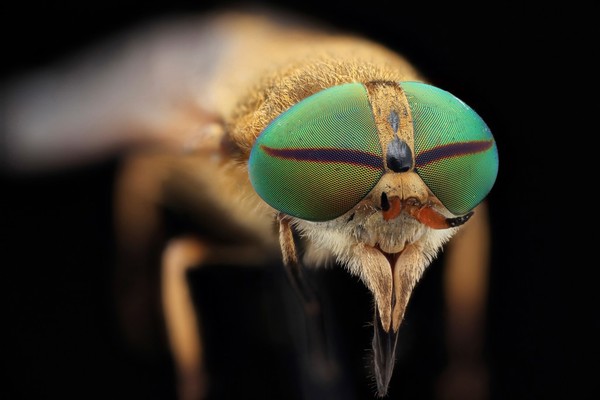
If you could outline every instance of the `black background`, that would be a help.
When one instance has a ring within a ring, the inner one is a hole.
[[[598,316],[595,278],[596,196],[588,189],[594,182],[593,159],[584,150],[594,148],[598,129],[592,122],[599,104],[593,97],[596,78],[591,55],[597,52],[598,35],[592,20],[593,11],[576,7],[531,9],[501,5],[462,7],[372,2],[357,4],[326,5],[322,2],[304,1],[285,7],[372,38],[406,55],[437,85],[455,94],[476,110],[492,129],[499,147],[500,171],[496,185],[489,197],[494,241],[488,312],[488,347],[494,399],[598,398]],[[0,284],[3,340],[0,359],[4,370],[0,386],[13,398],[109,398],[168,399],[173,397],[173,372],[169,357],[147,360],[128,351],[114,325],[111,292],[113,245],[111,211],[112,189],[116,160],[108,160],[71,171],[18,178],[2,177]],[[107,1],[66,6],[39,5],[25,2],[2,7],[2,75],[7,79],[62,58],[136,24],[158,16],[201,11],[217,7],[225,2],[146,2],[135,5],[124,2]],[[277,320],[272,312],[290,310],[279,303],[285,282],[277,272],[208,272],[196,289],[218,288],[209,303],[221,296],[240,304],[246,316],[242,325],[221,321],[225,334],[212,336],[232,345],[211,356],[217,372],[229,371],[230,376],[221,379],[222,387],[244,385],[257,391],[247,391],[245,398],[296,398],[295,383],[290,334],[284,324],[269,331],[281,335],[270,341],[261,334],[265,316],[252,309],[268,314],[270,323]],[[332,298],[352,298],[339,318],[345,328],[340,346],[356,352],[345,356],[350,364],[362,365],[370,339],[368,296],[352,277],[334,271],[322,278],[337,290]],[[439,298],[439,273],[433,265],[415,293],[412,322],[418,326],[418,309],[425,313]],[[392,396],[401,395],[398,386],[427,385],[414,376],[427,369],[427,357],[438,350],[423,348],[425,357],[414,356],[414,367],[400,365],[406,379],[393,381]],[[373,391],[359,366],[346,372],[359,398],[370,398]],[[436,326],[425,326],[420,334],[433,336],[421,347],[433,346],[442,338]],[[403,398],[415,398],[411,394],[420,390],[408,388]],[[216,310],[206,318],[220,319]]]

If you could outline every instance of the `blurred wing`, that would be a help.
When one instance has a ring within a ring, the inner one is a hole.
[[[9,168],[15,170],[36,170],[76,165],[100,159],[133,148],[151,148],[169,151],[179,151],[186,146],[202,146],[202,134],[207,140],[205,145],[212,146],[215,139],[215,124],[220,125],[212,101],[214,72],[230,48],[230,38],[221,20],[205,16],[154,22],[113,40],[71,59],[4,84],[0,95],[4,140],[4,159]]]

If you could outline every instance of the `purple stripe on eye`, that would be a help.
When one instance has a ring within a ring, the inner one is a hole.
[[[261,149],[270,156],[282,159],[311,162],[326,163],[342,163],[360,166],[378,170],[383,170],[383,160],[381,156],[374,154],[357,150],[334,148],[286,148],[280,149],[272,148],[261,144]]]
[[[422,167],[428,164],[439,160],[472,154],[483,152],[489,149],[493,146],[493,140],[486,140],[484,141],[475,141],[451,143],[449,144],[438,146],[422,152],[416,155],[415,162],[417,168]]]

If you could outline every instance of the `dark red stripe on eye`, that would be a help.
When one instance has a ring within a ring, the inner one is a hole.
[[[261,149],[270,156],[282,159],[298,161],[325,163],[342,163],[361,166],[373,169],[383,170],[383,161],[382,157],[374,154],[357,150],[333,148],[287,148],[279,149],[261,145]]]
[[[415,162],[417,168],[422,167],[430,163],[444,159],[450,158],[483,152],[489,149],[493,146],[493,140],[488,140],[484,141],[473,141],[452,143],[440,146],[421,152],[416,155]]]

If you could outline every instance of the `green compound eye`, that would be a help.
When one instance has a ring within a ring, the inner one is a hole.
[[[283,113],[268,125],[256,140],[251,152],[248,165],[250,180],[255,190],[261,198],[274,208],[286,214],[310,221],[324,221],[336,218],[348,211],[364,198],[380,179],[384,172],[383,156],[376,126],[365,87],[358,83],[348,83],[323,90],[301,101]]]
[[[470,211],[485,198],[493,186],[497,177],[499,161],[496,143],[487,125],[471,108],[450,93],[426,84],[415,82],[401,82],[401,86],[405,92],[412,115],[414,131],[415,165],[418,174],[424,182],[449,211],[456,215],[461,215]]]

